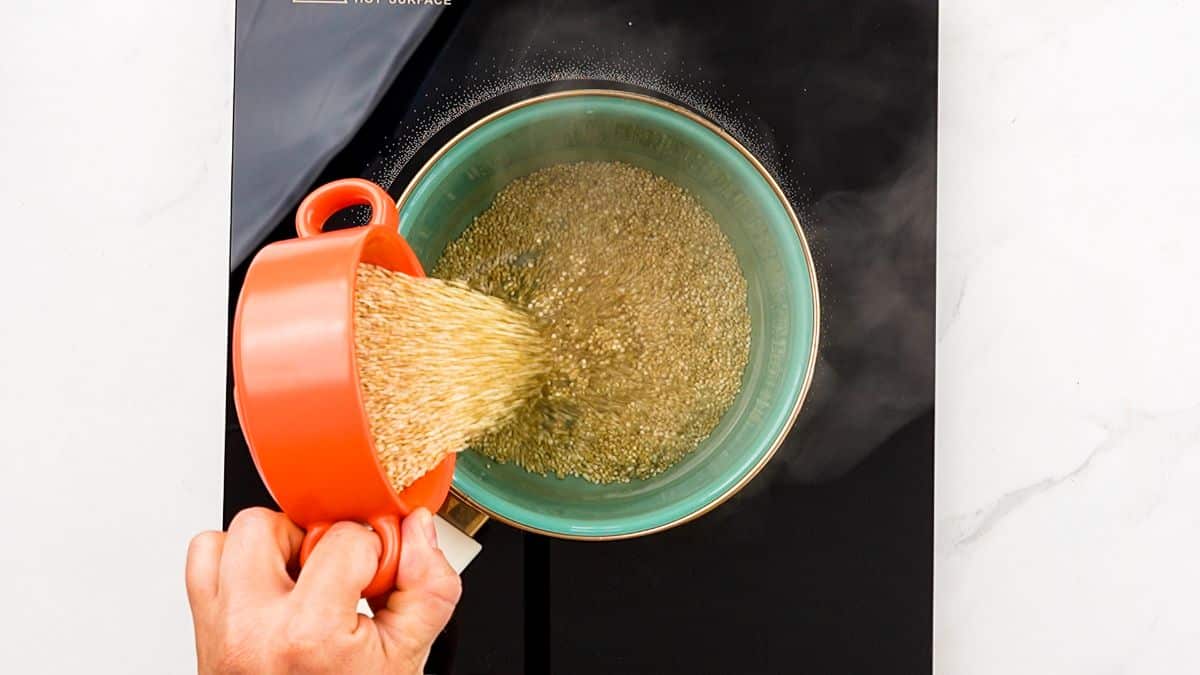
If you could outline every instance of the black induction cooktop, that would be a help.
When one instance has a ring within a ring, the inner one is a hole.
[[[712,0],[468,1],[425,7],[291,5],[263,0],[238,0],[235,90],[234,239],[230,316],[249,254],[268,242],[292,236],[291,211],[309,188],[346,175],[373,178],[398,196],[416,169],[459,129],[509,101],[553,89],[600,86],[652,93],[716,119],[751,147],[784,185],[813,247],[822,296],[821,350],[809,399],[787,440],[765,471],[733,499],[697,521],[652,536],[620,542],[590,543],[552,540],[491,522],[478,535],[484,551],[464,574],[465,597],[430,662],[431,673],[917,673],[931,670],[937,18],[936,2],[865,0],[742,3]],[[250,461],[230,399],[226,449],[225,520],[247,505],[273,505]],[[358,102],[351,116],[325,100],[332,95]],[[284,98],[293,114],[267,119]],[[307,83],[302,96],[285,83]]]

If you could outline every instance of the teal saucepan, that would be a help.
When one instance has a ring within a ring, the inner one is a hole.
[[[433,268],[447,245],[459,236],[510,181],[552,164],[580,161],[619,161],[643,167],[689,190],[713,215],[732,244],[746,278],[752,327],[750,354],[741,392],[711,435],[698,448],[666,472],[646,480],[598,486],[577,478],[543,477],[467,450],[459,456],[453,480],[452,521],[481,523],[474,510],[526,530],[572,539],[616,539],[653,533],[690,520],[714,508],[753,478],[772,456],[793,424],[811,381],[818,343],[819,308],[817,286],[809,250],[794,212],[773,178],[745,148],[714,124],[685,109],[647,96],[612,90],[576,90],[530,98],[486,116],[456,136],[419,171],[400,198],[400,230],[427,270]]]

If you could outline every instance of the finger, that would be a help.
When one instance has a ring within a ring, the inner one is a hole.
[[[231,523],[225,539],[220,566],[220,594],[232,597],[258,597],[285,593],[294,585],[287,572],[288,561],[297,554],[303,538],[303,532],[284,515],[264,508],[256,507],[239,512]]]
[[[420,654],[423,661],[434,640],[448,622],[461,595],[461,581],[437,545],[436,533],[430,513],[424,509],[419,509],[406,518],[402,526],[402,547],[397,579],[397,590],[388,597],[386,607],[375,614],[375,620],[389,644],[395,648],[394,653]]]
[[[196,535],[189,544],[185,572],[185,578],[189,601],[194,611],[214,599],[218,591],[219,569],[225,535],[221,532],[208,531]]]
[[[328,630],[354,630],[358,624],[357,605],[362,592],[375,575],[381,551],[380,538],[361,524],[342,522],[334,525],[317,544],[303,566],[292,595],[298,609],[319,622]]]

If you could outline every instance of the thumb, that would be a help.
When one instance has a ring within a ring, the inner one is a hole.
[[[387,654],[422,667],[436,637],[447,624],[461,595],[461,581],[439,548],[431,514],[423,507],[409,515],[402,524],[402,545],[397,577],[397,589],[388,596],[385,607],[375,613],[375,621],[386,644]]]

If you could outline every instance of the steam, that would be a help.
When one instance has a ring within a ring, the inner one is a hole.
[[[807,482],[825,481],[847,472],[895,432],[932,408],[934,391],[934,350],[936,198],[936,156],[931,139],[914,142],[912,156],[895,178],[879,188],[862,192],[835,192],[816,200],[807,229],[816,251],[822,306],[821,346],[812,387],[798,423],[779,455],[790,477]]]

